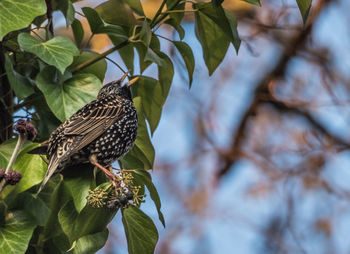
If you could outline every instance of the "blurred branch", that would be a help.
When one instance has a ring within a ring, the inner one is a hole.
[[[263,77],[256,87],[252,102],[243,116],[239,124],[235,135],[233,135],[230,149],[230,153],[232,154],[231,158],[223,158],[224,162],[222,167],[217,170],[217,178],[219,179],[229,171],[235,163],[240,154],[239,150],[246,137],[245,132],[248,121],[252,115],[253,117],[257,110],[262,103],[266,102],[265,98],[273,98],[268,86],[273,82],[283,78],[287,69],[289,62],[296,55],[298,51],[304,48],[307,40],[312,31],[313,25],[319,17],[322,12],[331,2],[335,2],[336,0],[323,0],[318,2],[318,4],[313,7],[313,10],[304,29],[293,38],[291,39],[289,44],[286,44],[284,50],[281,55],[274,68]],[[272,99],[271,103],[275,106],[279,105],[279,108],[297,113],[302,115],[313,125],[324,134],[329,137],[338,142],[349,147],[349,144],[342,140],[334,136],[330,133],[313,117],[308,113],[295,108],[291,108],[282,103]]]

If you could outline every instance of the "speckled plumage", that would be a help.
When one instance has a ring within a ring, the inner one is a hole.
[[[53,173],[61,170],[69,164],[74,164],[88,161],[91,155],[95,155],[98,163],[105,166],[120,158],[130,150],[135,141],[137,133],[137,115],[135,107],[133,106],[131,93],[129,87],[121,85],[123,79],[109,83],[104,86],[99,93],[97,99],[86,105],[58,127],[50,136],[48,148],[48,157],[50,161],[46,175],[38,191],[39,193]]]

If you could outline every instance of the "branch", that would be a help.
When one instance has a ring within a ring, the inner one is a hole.
[[[313,7],[314,14],[309,17],[308,23],[303,30],[292,39],[290,44],[286,46],[281,56],[275,65],[274,69],[265,75],[265,76],[258,84],[255,89],[252,102],[244,114],[241,120],[235,135],[233,135],[230,149],[230,153],[232,154],[231,158],[225,158],[223,165],[217,172],[217,178],[219,179],[229,171],[239,156],[239,150],[245,138],[245,132],[248,121],[255,113],[259,107],[264,101],[261,97],[268,98],[272,97],[268,87],[270,83],[283,77],[290,61],[300,49],[305,47],[306,40],[312,31],[313,25],[322,12],[333,0],[323,0]],[[339,142],[339,138],[334,137],[308,113],[303,112],[303,115],[315,126],[323,133]],[[340,143],[344,144],[344,140]]]

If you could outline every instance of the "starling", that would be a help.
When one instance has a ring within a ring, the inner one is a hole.
[[[133,79],[123,86],[122,83],[126,76],[126,73],[120,80],[109,83],[103,86],[99,92],[96,100],[89,103],[79,110],[52,132],[48,142],[47,153],[49,161],[48,169],[39,189],[38,194],[53,174],[62,170],[65,166],[90,161],[91,164],[104,171],[107,177],[114,178],[114,174],[104,167],[120,158],[128,152],[132,147],[135,141],[137,134],[137,127],[138,123],[136,110],[133,104],[130,86],[137,81],[138,77]]]

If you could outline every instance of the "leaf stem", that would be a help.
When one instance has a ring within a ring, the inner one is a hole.
[[[153,27],[154,24],[161,13],[163,8],[164,8],[165,5],[167,0],[163,0],[162,3],[156,13],[151,22],[150,27]]]
[[[22,133],[20,133],[18,137],[17,143],[9,161],[9,162],[5,171],[6,174],[11,171],[12,171],[12,168],[23,145],[27,138],[26,134]],[[6,184],[6,182],[4,178],[0,183],[0,194],[1,194]]]
[[[152,28],[156,25],[163,21],[169,14],[169,13],[162,13],[164,14],[159,13],[161,14],[157,16],[160,16],[159,19],[154,22],[154,25],[152,21],[151,25],[151,29]],[[177,2],[168,10],[167,11],[167,12],[170,11],[175,10],[173,9],[177,7],[177,5],[183,0],[177,0]]]
[[[93,58],[92,58],[85,62],[77,66],[72,72],[73,74],[91,65],[104,58],[108,55],[121,48],[122,48],[130,43],[129,40],[126,40],[124,41],[112,48],[97,56]]]

